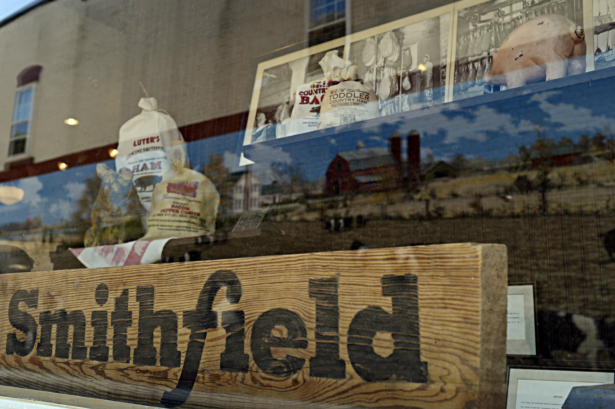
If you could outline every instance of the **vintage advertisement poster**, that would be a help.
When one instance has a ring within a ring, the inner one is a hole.
[[[593,0],[594,45],[593,50],[595,69],[601,69],[615,66],[615,0]]]
[[[260,63],[257,70],[246,130],[243,140],[243,146],[317,131],[322,100],[330,86],[336,84],[326,80],[320,62],[329,51],[336,51],[338,55],[357,67],[358,81],[374,92],[378,100],[378,108],[382,116],[423,108],[442,103],[447,100],[447,82],[451,45],[453,4],[401,19],[281,57]],[[341,125],[349,121],[340,120]]]
[[[340,39],[259,64],[252,99],[248,122],[243,144],[247,145],[287,137],[293,135],[316,130],[321,99],[328,88],[323,73],[320,62],[328,51],[337,50],[339,57],[343,56],[344,50],[344,39]],[[292,114],[296,110],[306,111],[301,115]],[[302,108],[294,108],[299,104]]]
[[[382,116],[404,112],[444,102],[447,64],[450,14],[444,14],[393,29],[401,22],[392,23],[353,36],[353,42],[350,47],[349,59],[358,67],[359,77],[365,85],[370,86],[378,97]],[[362,38],[367,34],[368,38]]]
[[[495,57],[501,46],[513,31],[527,22],[537,17],[551,15],[562,16],[579,26],[583,26],[583,2],[579,0],[538,1],[534,0],[493,0],[459,10],[457,15],[454,78],[454,101],[480,95],[493,91],[487,81],[492,69]],[[525,57],[532,57],[528,53],[535,52],[543,55],[546,50],[540,50],[540,45],[533,44],[531,51],[525,50]],[[500,89],[506,89],[506,85],[502,85]]]

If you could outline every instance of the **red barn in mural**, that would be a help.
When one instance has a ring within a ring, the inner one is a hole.
[[[389,140],[389,149],[379,147],[373,148],[364,148],[363,144],[359,142],[356,150],[338,153],[329,165],[326,174],[326,186],[325,195],[330,196],[342,195],[353,193],[370,192],[398,188],[402,186],[403,182],[407,181],[412,185],[419,180],[420,168],[420,135],[415,132],[411,132],[408,137],[408,159],[405,166],[401,156],[402,150],[401,135],[393,134]]]

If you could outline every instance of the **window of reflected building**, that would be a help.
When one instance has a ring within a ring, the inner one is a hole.
[[[575,387],[615,384],[615,315],[609,310],[615,299],[615,122],[611,97],[615,91],[615,10],[611,0],[474,0],[437,2],[345,0],[265,1],[258,6],[232,2],[169,1],[41,0],[0,23],[0,49],[7,53],[0,82],[0,140],[7,152],[0,156],[0,284],[3,294],[0,346],[0,393],[8,387],[164,407],[308,405],[396,407],[452,407],[562,407]]]

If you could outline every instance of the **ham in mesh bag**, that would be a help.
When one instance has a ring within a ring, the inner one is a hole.
[[[336,52],[328,52],[320,63],[327,77],[341,82],[328,88],[321,102],[320,115],[317,128],[322,129],[380,117],[380,111],[377,97],[372,89],[356,80],[357,76],[356,66],[354,66],[348,61],[338,57]]]
[[[143,109],[141,113],[128,121],[120,128],[119,135],[118,153],[115,159],[116,169],[127,168],[133,173],[133,181],[139,195],[139,199],[146,210],[150,210],[152,193],[156,184],[170,177],[173,173],[164,148],[169,148],[174,140],[183,142],[183,138],[174,120],[167,114],[157,110],[157,100],[153,98],[141,98],[138,106]]]
[[[147,220],[148,232],[141,240],[151,240],[209,235],[215,233],[215,225],[220,198],[215,186],[206,176],[193,170],[186,168],[186,155],[182,142],[173,142],[173,146],[166,149],[171,165],[172,173],[171,177],[157,184],[153,191],[151,212]]]

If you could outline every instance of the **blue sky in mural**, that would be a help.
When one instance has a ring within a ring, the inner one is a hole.
[[[29,218],[42,217],[45,223],[51,223],[68,218],[73,209],[76,202],[80,197],[86,185],[86,178],[94,176],[96,165],[94,164],[69,169],[39,176],[26,178],[13,182],[3,184],[3,186],[16,186],[24,190],[24,197],[21,202],[11,205],[0,205],[0,219],[3,223],[16,222],[24,222]],[[113,166],[113,160],[103,162],[109,166]]]
[[[269,183],[278,176],[271,170],[276,167],[283,168],[291,164],[302,169],[308,179],[324,178],[328,165],[338,152],[355,150],[359,140],[367,147],[387,147],[389,136],[396,131],[404,135],[414,128],[421,133],[421,148],[423,155],[430,152],[437,159],[448,159],[459,153],[468,158],[479,157],[490,160],[502,159],[511,153],[516,154],[520,145],[529,145],[535,141],[537,126],[549,138],[558,140],[566,136],[576,141],[583,134],[591,135],[606,128],[615,131],[615,115],[603,101],[615,94],[615,82],[608,77],[559,86],[546,83],[536,85],[545,89],[533,93],[530,88],[489,95],[347,126],[331,130],[253,145],[246,150],[246,155],[258,163],[252,168],[260,175],[262,183]],[[24,200],[12,206],[0,205],[0,224],[25,221],[28,217],[42,217],[46,224],[68,219],[84,189],[86,178],[94,176],[96,166],[92,164],[40,176],[27,178],[4,184],[21,187],[25,193]],[[208,162],[210,154],[223,156],[225,165],[232,171],[238,171],[238,147],[244,133],[235,133],[189,143],[190,163],[199,172]],[[112,168],[115,164],[111,160],[105,163]]]

